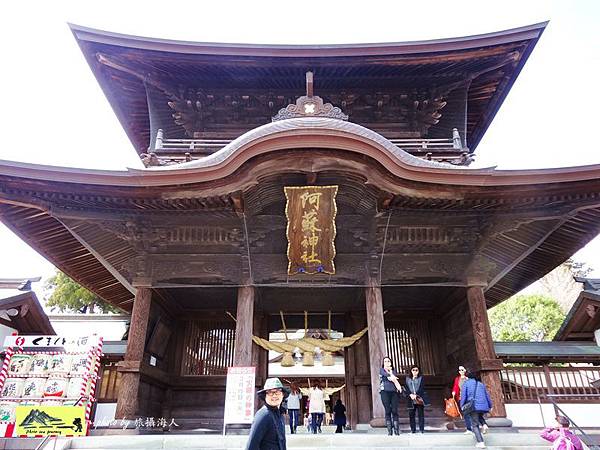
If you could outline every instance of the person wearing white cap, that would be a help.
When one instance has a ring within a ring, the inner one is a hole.
[[[268,378],[265,383],[263,389],[257,392],[257,396],[266,403],[260,410],[258,410],[253,421],[250,432],[246,450],[286,450],[286,444],[285,429],[282,415],[284,412],[281,406],[282,402],[289,394],[290,390],[284,386],[278,378]]]

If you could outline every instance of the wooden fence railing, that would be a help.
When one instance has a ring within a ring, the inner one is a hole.
[[[591,383],[600,378],[600,367],[551,367],[546,365],[534,367],[522,367],[512,366],[506,367],[500,372],[505,403],[529,403],[538,401],[538,396],[542,397],[542,402],[547,402],[546,395],[551,394],[561,394],[561,402],[591,402],[600,403],[600,398],[591,396],[600,394],[600,389],[594,387]]]

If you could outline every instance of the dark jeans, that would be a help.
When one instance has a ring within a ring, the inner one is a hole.
[[[313,434],[317,434],[317,430],[321,431],[321,426],[324,414],[322,413],[311,413],[311,418],[312,418],[311,422],[312,426]]]
[[[289,422],[291,433],[295,433],[298,425],[299,415],[299,410],[297,409],[288,409],[289,417]]]
[[[479,424],[482,416],[483,412],[482,412],[475,411],[470,414],[470,420],[472,424]],[[472,430],[475,435],[477,443],[478,442],[484,442],[479,425],[472,427]]]
[[[385,413],[385,417],[386,421],[398,421],[398,411],[399,397],[397,391],[380,391],[381,399],[384,407]]]
[[[337,427],[335,433],[343,433],[343,426],[341,425],[337,425]]]
[[[413,405],[413,408],[409,408],[409,415],[411,431],[416,433],[416,425],[415,416],[418,412],[419,418],[419,429],[422,433],[424,430],[424,405]]]
[[[465,425],[467,430],[472,431],[472,426],[471,419],[470,415],[466,415],[465,417],[464,415]],[[481,413],[479,417],[479,425],[483,425],[486,424],[485,418],[484,417],[484,413]]]

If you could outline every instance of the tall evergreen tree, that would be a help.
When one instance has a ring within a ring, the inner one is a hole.
[[[46,306],[58,311],[63,312],[92,313],[99,312],[104,313],[120,311],[89,290],[77,283],[61,271],[57,271],[56,275],[48,279],[45,286],[46,290],[50,293],[46,300]]]

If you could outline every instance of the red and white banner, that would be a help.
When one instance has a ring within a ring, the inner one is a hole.
[[[227,376],[226,393],[224,419],[224,424],[251,424],[254,416],[255,382],[255,367],[228,367]]]
[[[99,342],[98,336],[66,337],[67,336],[49,335],[24,336],[18,335],[14,335],[5,337],[4,348],[15,347],[30,348],[64,347],[67,349],[77,349],[88,348],[94,346],[98,346]]]

